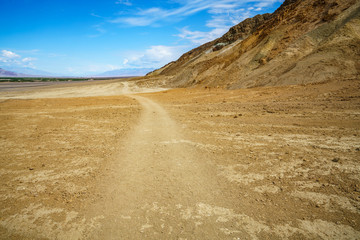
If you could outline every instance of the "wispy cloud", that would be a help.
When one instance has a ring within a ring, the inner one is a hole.
[[[224,5],[220,8],[215,8],[211,10],[212,15],[210,19],[206,22],[206,26],[212,30],[208,31],[192,31],[187,27],[180,29],[180,33],[176,35],[182,39],[188,40],[194,44],[200,45],[213,40],[221,36],[227,32],[229,28],[250,17],[257,14],[256,12],[258,10],[251,7],[249,8],[237,8],[233,5]],[[229,8],[225,10],[225,7],[229,7]]]
[[[195,44],[200,45],[207,42],[211,41],[216,38],[224,34],[228,29],[226,28],[216,28],[208,32],[196,31],[191,31],[186,27],[182,29],[181,29],[179,34],[177,36],[183,39],[189,40],[191,42]]]
[[[151,26],[156,23],[159,24],[169,21],[177,21],[182,19],[187,16],[203,11],[207,11],[213,15],[227,15],[238,14],[240,9],[244,10],[250,3],[257,8],[255,9],[250,9],[254,11],[256,10],[258,11],[265,7],[269,6],[276,2],[281,2],[284,0],[241,0],[243,1],[235,0],[182,0],[177,2],[177,7],[173,7],[165,8],[156,7],[145,9],[141,9],[136,12],[130,16],[124,16],[120,17],[110,20],[110,22],[115,23],[121,23],[126,24],[132,26]]]
[[[132,6],[132,3],[128,0],[119,0],[114,3],[119,4],[120,4],[128,6]]]
[[[210,19],[206,22],[206,26],[211,29],[208,31],[191,31],[188,27],[182,28],[177,36],[182,39],[191,41],[194,44],[200,44],[215,39],[223,34],[232,26],[251,16],[255,15],[264,8],[268,7],[277,2],[281,2],[284,0],[172,0],[173,4],[167,8],[161,7],[154,7],[146,9],[139,9],[132,14],[127,13],[126,15],[109,20],[109,22],[122,24],[126,26],[140,27],[149,26],[160,26],[168,22],[180,21],[189,16],[202,11],[207,11],[210,15]]]
[[[96,24],[91,27],[97,32],[94,34],[88,35],[88,37],[93,38],[98,37],[104,35],[107,31],[103,26],[104,23],[98,23],[100,24]]]
[[[26,63],[31,62],[37,60],[37,58],[29,57],[25,57],[27,58],[23,58],[22,61],[22,62]]]
[[[97,18],[105,18],[97,14],[93,13],[90,14],[90,15]]]

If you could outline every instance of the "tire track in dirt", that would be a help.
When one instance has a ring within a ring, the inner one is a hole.
[[[168,234],[185,232],[189,233],[189,226],[194,232],[194,224],[181,217],[188,206],[196,207],[198,203],[212,203],[215,197],[219,201],[219,192],[214,181],[214,172],[205,161],[197,156],[196,148],[186,143],[177,125],[160,105],[149,99],[141,96],[133,95],[131,97],[139,102],[143,108],[142,117],[125,142],[126,144],[114,162],[113,173],[103,184],[108,186],[100,207],[104,216],[102,228],[98,234],[98,238],[110,239],[146,237],[157,238],[158,234]]]

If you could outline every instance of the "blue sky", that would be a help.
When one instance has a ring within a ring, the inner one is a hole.
[[[28,67],[65,75],[91,75],[110,70],[126,68],[158,68],[171,61],[175,60],[185,52],[201,44],[221,36],[232,26],[249,17],[267,12],[273,12],[284,0],[169,0],[165,1],[153,0],[30,0],[0,0],[0,67]]]

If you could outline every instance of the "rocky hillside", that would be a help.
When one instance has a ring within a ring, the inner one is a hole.
[[[358,79],[360,75],[360,0],[285,0],[281,7],[272,14],[259,15],[246,20],[230,29],[224,36],[190,51],[182,56],[177,60],[147,75],[146,80],[157,79],[166,81],[167,85],[174,87],[186,87],[196,85],[215,87],[239,88],[261,86],[300,84],[322,82],[330,80],[353,79]]]
[[[247,19],[237,25],[233,26],[226,34],[219,38],[198,47],[182,55],[177,61],[169,63],[168,65],[158,71],[153,72],[148,75],[155,75],[161,72],[162,75],[168,75],[166,74],[176,73],[177,69],[182,66],[186,64],[190,61],[201,55],[203,53],[208,53],[222,49],[223,47],[232,43],[238,40],[243,40],[251,34],[261,25],[267,20],[271,18],[271,14],[265,14],[261,15],[256,15],[255,17]]]

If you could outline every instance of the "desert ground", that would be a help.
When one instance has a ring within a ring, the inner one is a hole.
[[[229,90],[213,88],[167,89],[155,87],[150,88],[133,81],[111,81],[59,84],[48,86],[18,86],[0,85],[0,239],[360,239],[360,80],[335,81],[319,84]]]

